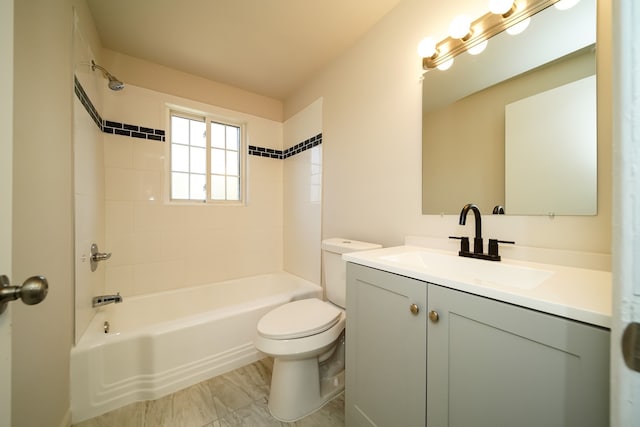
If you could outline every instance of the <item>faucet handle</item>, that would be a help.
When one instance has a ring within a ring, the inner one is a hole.
[[[450,239],[456,239],[461,240],[460,251],[463,252],[469,252],[469,238],[464,236],[460,237],[456,236],[449,236]]]
[[[508,244],[515,244],[515,241],[510,241],[494,239],[489,239],[489,245],[488,247],[489,255],[498,257],[499,256],[498,245],[499,243]]]

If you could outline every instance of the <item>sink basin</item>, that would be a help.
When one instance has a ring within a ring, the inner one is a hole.
[[[533,289],[550,277],[554,273],[549,271],[497,262],[462,257],[426,251],[409,251],[396,254],[381,256],[379,260],[423,271],[446,278],[479,284],[495,285],[513,287],[524,289]]]

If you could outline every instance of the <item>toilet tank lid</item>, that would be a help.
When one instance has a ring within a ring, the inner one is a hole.
[[[351,252],[360,251],[375,249],[383,247],[378,244],[342,238],[330,238],[322,241],[322,249],[335,253],[341,254]]]

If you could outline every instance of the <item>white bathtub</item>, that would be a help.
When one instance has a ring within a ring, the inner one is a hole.
[[[155,399],[223,373],[251,363],[264,356],[254,348],[253,340],[258,320],[271,309],[293,300],[322,296],[321,287],[287,273],[275,273],[129,298],[125,297],[123,303],[108,305],[100,308],[86,331],[71,352],[71,402],[73,424],[137,401]],[[109,322],[110,332],[104,333],[104,321]]]

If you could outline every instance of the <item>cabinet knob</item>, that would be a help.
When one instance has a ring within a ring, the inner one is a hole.
[[[437,323],[439,320],[439,315],[437,311],[433,310],[430,310],[428,314],[429,319],[434,323]]]
[[[410,312],[415,315],[417,315],[419,312],[419,308],[417,304],[411,304],[410,307]]]

